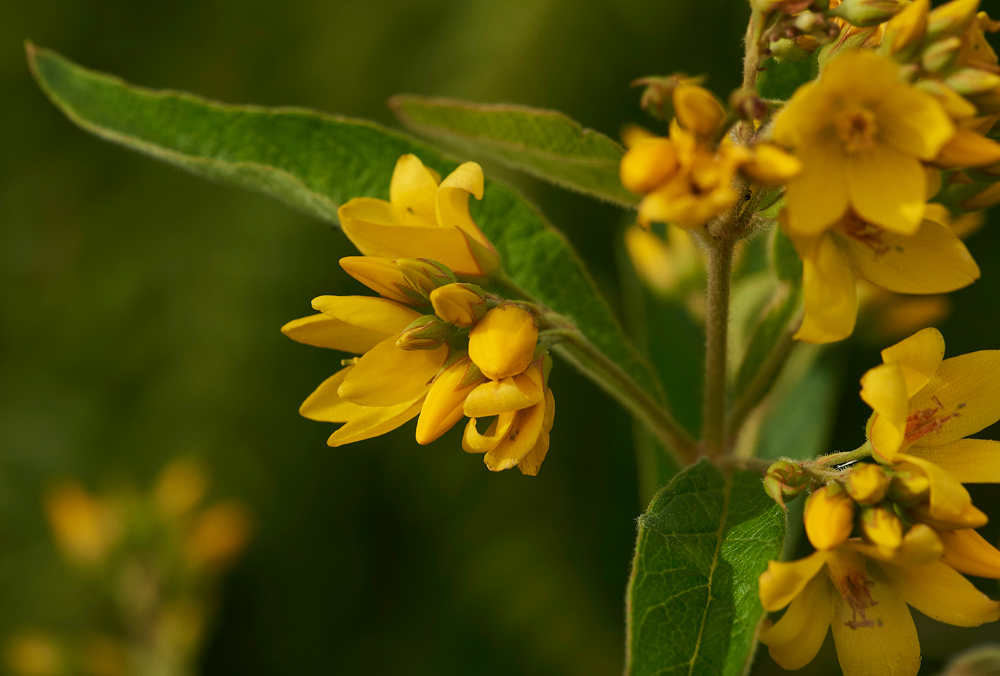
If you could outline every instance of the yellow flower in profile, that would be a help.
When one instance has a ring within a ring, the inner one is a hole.
[[[931,527],[918,523],[905,534],[901,545],[890,552],[855,538],[832,550],[820,551],[794,562],[771,562],[759,582],[759,596],[766,611],[789,608],[777,623],[766,625],[759,638],[779,665],[788,670],[800,669],[815,657],[831,627],[841,668],[845,676],[915,676],[920,666],[920,646],[908,605],[936,620],[958,626],[970,627],[1000,619],[1000,603],[990,600],[958,572],[940,560],[945,547]]]
[[[899,81],[899,66],[891,59],[867,50],[855,50],[832,59],[817,80],[801,86],[775,121],[774,139],[793,149],[803,165],[802,173],[787,184],[786,197],[789,232],[802,236],[817,236],[839,222],[850,207],[865,222],[899,235],[913,235],[920,227],[924,212],[926,182],[921,160],[931,161],[955,132],[954,124],[934,97]]]
[[[813,343],[825,343],[846,339],[854,330],[858,311],[857,276],[892,292],[914,294],[932,294],[948,292],[969,285],[979,277],[979,269],[966,247],[952,229],[941,221],[949,221],[940,205],[929,205],[925,217],[914,232],[908,235],[884,229],[862,219],[853,211],[848,211],[839,222],[815,235],[803,235],[791,225],[792,213],[783,212],[780,224],[793,243],[803,263],[804,319],[794,338]]]
[[[441,262],[460,276],[483,277],[499,267],[500,263],[496,250],[472,219],[469,209],[469,196],[483,199],[484,177],[481,167],[473,162],[465,162],[443,180],[413,155],[404,155],[398,159],[391,181],[389,201],[365,197],[351,199],[338,209],[338,216],[345,234],[363,254],[391,260],[405,258],[425,258]]]
[[[515,305],[504,305],[491,309],[476,325],[469,334],[469,356],[485,376],[493,380],[499,380],[522,373],[534,359],[534,355],[539,333],[535,320],[530,313]]]

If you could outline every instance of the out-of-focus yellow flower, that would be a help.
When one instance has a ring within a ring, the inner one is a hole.
[[[502,305],[491,310],[478,322],[469,335],[469,357],[486,377],[495,381],[522,373],[533,360],[539,334],[535,320],[530,313],[515,305]]]
[[[803,166],[802,173],[789,182],[786,192],[789,231],[801,237],[815,237],[837,224],[851,207],[865,222],[899,235],[912,235],[920,228],[925,204],[925,177],[920,160],[932,160],[956,130],[940,104],[930,95],[898,81],[899,67],[894,61],[868,50],[856,50],[831,59],[818,80],[802,85],[775,120],[774,137],[778,142],[794,149]]]
[[[56,543],[67,558],[74,562],[87,565],[98,564],[104,560],[117,540],[120,532],[120,526],[111,506],[88,493],[78,482],[67,480],[55,484],[45,495],[45,508]]]
[[[835,484],[830,486],[825,486],[814,491],[806,503],[804,521],[807,535],[813,546],[820,550],[830,550],[846,542],[852,532],[856,506],[849,494],[839,485]]]
[[[485,453],[484,460],[491,471],[499,471],[517,466],[523,474],[536,475],[546,455],[549,445],[549,435],[554,419],[554,398],[546,382],[547,377],[542,359],[519,374],[483,383],[471,392],[464,404],[464,412],[470,419],[463,438],[463,449],[470,453]],[[477,420],[496,416],[484,434],[477,429]]]
[[[765,610],[774,611],[789,607],[778,623],[766,625],[759,638],[782,668],[793,670],[803,667],[816,656],[831,626],[840,664],[845,676],[916,676],[920,663],[919,641],[907,604],[936,620],[958,626],[975,626],[1000,619],[1000,603],[990,600],[954,569],[939,561],[944,549],[935,531],[922,523],[908,530],[901,545],[890,552],[854,539],[832,550],[820,551],[794,562],[771,562],[759,582],[760,597]]]
[[[42,633],[33,632],[17,635],[7,642],[5,653],[7,666],[11,673],[17,676],[59,676],[65,672],[64,658],[61,650],[52,638]]]
[[[868,463],[857,466],[847,473],[845,486],[848,493],[854,501],[864,505],[873,505],[882,501],[889,486],[889,478],[881,466],[874,464]]]
[[[712,93],[700,86],[682,83],[675,88],[673,95],[675,118],[684,129],[701,138],[711,138],[716,132],[725,119],[726,114],[721,104]]]
[[[98,634],[88,637],[84,644],[80,660],[84,672],[89,676],[130,676],[131,671],[128,648],[123,642],[110,636]]]
[[[690,234],[682,228],[668,225],[666,229],[666,241],[649,231],[638,227],[630,227],[625,233],[625,243],[627,251],[639,277],[653,290],[664,295],[671,293],[686,280],[695,278],[700,275],[704,267],[703,255]]]
[[[178,516],[186,513],[198,505],[205,496],[208,485],[208,475],[202,463],[190,457],[176,459],[162,470],[154,487],[153,498],[159,510],[167,516]]]
[[[366,197],[352,199],[338,209],[338,216],[345,234],[363,254],[387,259],[424,258],[439,261],[459,275],[470,277],[484,277],[501,265],[495,249],[471,218],[468,202],[470,195],[482,200],[484,185],[482,168],[474,162],[465,162],[443,180],[413,155],[403,155],[397,162],[391,183],[389,201]]]
[[[952,0],[933,9],[928,15],[927,34],[928,41],[933,41],[938,39],[963,33],[975,20],[980,0]]]
[[[781,226],[791,239],[803,262],[804,320],[795,337],[806,342],[825,343],[844,339],[852,333],[856,322],[858,303],[855,275],[893,292],[915,294],[943,293],[967,286],[979,277],[979,269],[965,246],[949,227],[931,219],[937,217],[937,210],[928,213],[913,234],[905,235],[883,229],[861,219],[852,210],[833,227],[816,236],[803,236],[790,225],[790,214],[782,213]]]
[[[893,293],[862,280],[858,287],[859,307],[858,327],[861,336],[870,346],[879,347],[888,343],[895,342],[924,328],[935,326],[949,314],[951,309],[951,301],[947,295],[934,295],[916,296]]]
[[[245,508],[237,502],[230,501],[213,504],[196,515],[186,535],[184,549],[188,563],[195,569],[208,569],[214,571],[226,568],[241,554],[249,539],[251,529],[250,518]]]

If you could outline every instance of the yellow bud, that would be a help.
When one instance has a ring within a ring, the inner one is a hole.
[[[477,367],[466,357],[453,364],[436,377],[423,403],[417,424],[416,435],[417,442],[422,445],[432,442],[449,430],[455,423],[463,417],[463,409],[465,401],[470,392],[485,379]]]
[[[851,536],[855,511],[855,503],[847,493],[837,485],[820,488],[813,492],[806,504],[804,521],[807,535],[814,547],[821,550],[831,550],[844,542]]]
[[[883,499],[889,486],[889,479],[882,468],[876,464],[862,464],[851,470],[846,476],[846,488],[849,495],[858,503],[869,505],[876,504]]]
[[[934,42],[925,49],[921,57],[921,63],[924,70],[930,73],[939,73],[950,68],[957,60],[962,43],[956,35],[952,37]]]
[[[204,466],[194,458],[181,458],[174,461],[163,470],[157,480],[153,495],[155,504],[163,514],[170,516],[178,516],[192,509],[203,499],[208,487],[208,480]]]
[[[56,542],[66,557],[76,562],[86,564],[97,564],[105,558],[118,536],[118,525],[109,507],[90,494],[76,482],[66,481],[55,486],[45,496],[45,507]]]
[[[673,97],[675,116],[681,126],[700,137],[707,138],[713,136],[725,119],[726,114],[721,104],[711,92],[697,85],[683,84],[674,89]]]
[[[415,320],[401,332],[396,342],[396,346],[405,350],[437,350],[454,330],[451,325],[432,315],[423,315]]]
[[[963,68],[945,78],[945,83],[960,95],[967,96],[976,96],[990,94],[1000,88],[1000,75],[975,68]]]
[[[642,194],[652,191],[672,176],[678,165],[675,149],[669,139],[660,137],[647,137],[636,142],[620,161],[620,179],[624,187],[633,193]]]
[[[934,41],[944,37],[961,34],[975,18],[981,0],[952,0],[931,11],[927,18],[927,41]]]
[[[243,506],[235,502],[224,502],[212,506],[197,514],[185,539],[185,552],[189,564],[195,568],[221,569],[226,567],[235,560],[246,546],[250,535],[250,518]]]
[[[829,15],[838,17],[857,27],[868,27],[887,21],[896,15],[905,4],[900,0],[843,0],[840,4],[829,11]]]
[[[883,506],[876,506],[863,509],[861,516],[861,528],[867,540],[881,549],[890,552],[896,552],[903,543],[903,523],[893,511]]]
[[[396,264],[412,289],[423,296],[427,296],[432,291],[440,286],[456,282],[455,274],[444,264],[428,259],[397,259]]]
[[[882,42],[882,49],[895,56],[902,61],[906,61],[918,51],[922,45],[926,31],[930,4],[929,0],[914,0],[887,23],[885,29],[885,35]]]
[[[394,261],[388,259],[369,256],[353,256],[340,259],[340,265],[346,272],[366,286],[384,297],[408,305],[425,304],[426,300],[418,293],[412,290],[406,277]]]
[[[532,361],[538,337],[538,330],[531,314],[516,305],[504,305],[490,310],[485,316],[472,330],[469,337],[469,355],[486,377],[495,380],[515,375],[525,370]]]
[[[742,172],[753,181],[765,186],[777,186],[785,183],[799,174],[802,169],[801,161],[797,158],[774,145],[766,143],[761,143],[753,147],[753,157],[742,168]]]
[[[959,127],[949,141],[944,145],[933,163],[937,167],[942,168],[977,167],[995,164],[1000,161],[1000,143],[969,129]]]
[[[950,87],[938,80],[921,80],[914,86],[934,96],[944,108],[947,114],[954,120],[960,120],[975,116],[978,112],[975,106]]]
[[[479,287],[471,284],[457,283],[440,287],[431,292],[430,299],[435,312],[442,320],[463,328],[475,325],[486,313],[488,309],[486,296]]]
[[[917,472],[905,471],[899,471],[891,480],[888,495],[889,499],[904,506],[914,505],[924,500],[929,495],[930,487],[930,482],[926,475]]]

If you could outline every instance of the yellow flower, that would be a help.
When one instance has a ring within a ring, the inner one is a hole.
[[[625,233],[625,243],[627,251],[639,277],[653,290],[664,295],[672,293],[686,282],[700,278],[704,267],[703,254],[689,233],[683,229],[676,226],[667,225],[666,230],[667,242],[648,230],[637,227],[630,227]]]
[[[538,329],[532,315],[516,305],[502,305],[491,310],[476,325],[469,334],[469,356],[487,378],[495,381],[522,373],[533,360],[538,338]]]
[[[954,133],[954,125],[935,98],[911,86],[899,82],[899,65],[869,50],[855,50],[831,60],[818,80],[802,85],[775,121],[774,137],[779,143],[793,148],[804,166],[801,174],[787,184],[786,199],[789,231],[799,236],[814,237],[837,224],[851,207],[865,222],[899,235],[913,234],[920,228],[925,204],[925,179],[920,160],[932,160]]]
[[[98,564],[104,561],[119,538],[121,529],[118,517],[108,503],[90,494],[78,482],[67,480],[54,485],[45,495],[46,511],[55,541],[66,557],[75,563],[86,565]]]
[[[484,460],[491,471],[499,471],[517,466],[523,474],[536,475],[546,455],[549,445],[549,435],[554,419],[554,398],[546,382],[547,378],[544,360],[539,360],[517,375],[489,381],[476,387],[465,400],[464,412],[470,419],[463,438],[463,449],[470,453],[485,453]],[[478,419],[494,416],[494,420],[483,435],[477,427]]]
[[[211,571],[218,571],[227,567],[241,554],[249,540],[251,527],[249,514],[242,505],[233,500],[212,505],[196,514],[185,537],[184,550],[188,564],[197,569],[207,569]]]
[[[495,249],[471,218],[468,202],[470,195],[483,199],[484,179],[481,167],[473,162],[465,162],[443,180],[413,155],[403,155],[397,162],[391,183],[389,201],[365,197],[352,199],[339,208],[338,216],[345,234],[363,254],[387,259],[424,258],[439,261],[459,275],[470,277],[483,277],[499,267],[500,261]]]
[[[692,84],[681,83],[673,91],[673,98],[675,117],[681,126],[696,136],[704,138],[709,138],[714,135],[724,121],[726,114],[721,104],[712,93],[702,87]]]
[[[788,605],[788,609],[777,623],[766,625],[760,637],[777,663],[787,670],[802,668],[816,656],[831,626],[839,660],[845,676],[915,676],[920,666],[920,647],[908,604],[933,619],[957,626],[975,626],[1000,619],[1000,604],[982,594],[958,572],[940,561],[944,548],[932,528],[919,523],[907,532],[901,545],[891,553],[854,539],[830,551],[819,551],[801,560],[790,562],[771,562],[759,582],[760,597],[765,610],[776,611]]]
[[[830,550],[844,543],[852,534],[855,511],[855,502],[838,484],[825,486],[813,492],[806,504],[804,518],[806,533],[813,546],[820,550]]]
[[[951,228],[938,221],[943,220],[937,209],[928,209],[927,216],[912,235],[904,235],[883,229],[861,219],[852,210],[833,227],[816,236],[803,236],[790,226],[790,213],[779,222],[789,236],[803,262],[803,290],[805,312],[802,325],[794,337],[807,342],[824,343],[845,339],[854,331],[858,309],[856,275],[890,291],[913,294],[943,293],[967,286],[979,277],[979,269],[965,246]]]

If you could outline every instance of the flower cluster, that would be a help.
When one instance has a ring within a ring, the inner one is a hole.
[[[321,296],[312,301],[318,313],[287,323],[281,330],[297,342],[361,355],[344,361],[344,367],[325,381],[302,403],[300,414],[316,421],[345,423],[330,436],[329,445],[338,446],[385,434],[417,416],[416,439],[419,444],[432,443],[467,415],[463,447],[469,453],[483,453],[487,465],[493,472],[517,466],[523,474],[536,475],[546,454],[554,415],[554,399],[548,383],[551,360],[539,341],[540,316],[530,305],[508,302],[463,279],[483,277],[500,265],[494,249],[472,220],[468,208],[469,196],[483,197],[483,173],[476,163],[464,163],[443,181],[413,155],[400,157],[392,179],[389,202],[368,198],[352,199],[339,210],[344,231],[365,255],[340,260],[343,270],[381,296]],[[482,419],[492,420],[484,432],[477,426]]]
[[[760,597],[766,610],[788,609],[779,621],[763,630],[761,638],[776,661],[787,669],[798,669],[813,659],[831,625],[844,674],[914,675],[919,667],[919,643],[906,604],[937,620],[959,626],[973,626],[1000,619],[1000,604],[980,593],[962,574],[1000,579],[1000,553],[975,531],[988,520],[973,504],[963,483],[1000,482],[1000,442],[965,438],[1000,420],[1000,351],[984,351],[944,360],[944,340],[936,329],[926,329],[883,351],[883,364],[868,371],[862,379],[861,397],[875,410],[868,424],[868,442],[858,453],[838,454],[807,463],[779,461],[768,470],[764,485],[779,504],[809,491],[805,512],[805,531],[816,552],[797,562],[772,562],[760,579]],[[837,464],[859,455],[868,457],[872,462]]]
[[[985,135],[993,127],[1000,97],[997,58],[982,32],[1000,27],[978,10],[978,0],[954,0],[930,12],[928,0],[904,3],[845,0],[826,11],[842,29],[838,39],[822,48],[820,77],[800,87],[769,128],[775,142],[793,150],[804,166],[801,174],[788,182],[780,223],[802,257],[805,316],[796,338],[815,343],[838,341],[853,333],[858,305],[855,275],[891,291],[915,294],[943,293],[966,286],[979,277],[979,270],[951,225],[956,214],[975,211],[1000,201],[993,178],[1000,156],[1000,144]]]

